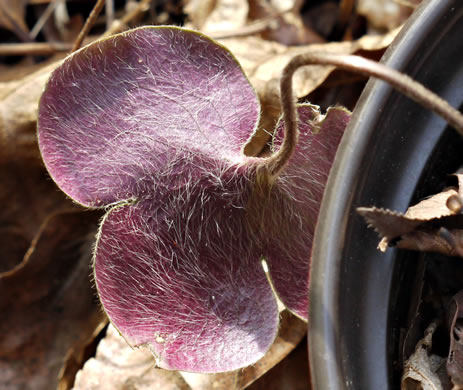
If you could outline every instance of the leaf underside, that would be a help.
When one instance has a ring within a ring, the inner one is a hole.
[[[278,311],[275,297],[260,261],[266,259],[273,287],[285,305],[300,317],[307,318],[308,272],[313,234],[324,185],[340,138],[350,116],[344,109],[331,109],[323,119],[313,105],[299,106],[300,136],[296,152],[286,170],[277,180],[263,209],[261,229],[249,222],[255,193],[255,160],[242,155],[242,148],[254,131],[259,118],[259,104],[253,90],[233,56],[224,48],[198,33],[178,28],[140,28],[93,44],[73,54],[52,75],[40,104],[38,130],[41,152],[50,174],[61,188],[77,202],[90,207],[111,206],[100,227],[94,259],[95,279],[101,301],[110,319],[130,344],[149,346],[160,367],[187,371],[212,372],[233,370],[253,363],[263,356],[275,339],[278,327]],[[281,124],[274,139],[277,149],[284,138]]]

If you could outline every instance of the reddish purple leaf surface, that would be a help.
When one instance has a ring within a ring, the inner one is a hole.
[[[241,149],[255,129],[259,118],[259,106],[256,95],[233,56],[221,46],[202,35],[175,28],[140,28],[90,45],[69,57],[53,74],[41,99],[39,115],[39,144],[49,172],[64,192],[85,206],[103,206],[122,200],[141,197],[150,190],[152,183],[165,177],[169,187],[184,184],[190,179],[183,171],[189,164],[191,156],[203,155],[206,160],[211,155],[236,163],[243,159]]]
[[[113,322],[131,345],[148,344],[157,358],[158,365],[165,368],[207,372],[232,370],[252,363],[266,352],[275,338],[278,324],[278,312],[276,302],[259,260],[259,250],[242,234],[243,210],[228,207],[226,199],[222,201],[210,198],[203,203],[193,204],[176,202],[175,193],[165,204],[151,200],[112,210],[103,224],[96,255],[95,273],[101,298],[106,311]],[[190,197],[198,200],[209,195],[205,193]],[[206,225],[200,221],[203,216],[208,218]],[[184,220],[181,216],[190,213],[191,217]],[[215,245],[219,239],[222,246]],[[227,218],[230,223],[223,224]]]
[[[304,319],[308,318],[308,283],[311,247],[320,205],[328,176],[339,143],[350,118],[350,114],[345,108],[330,108],[325,117],[321,117],[317,107],[310,105],[302,105],[298,107],[299,125],[299,141],[294,155],[291,161],[278,179],[279,194],[283,194],[285,200],[276,200],[276,204],[290,201],[293,211],[288,214],[287,228],[291,230],[277,232],[270,241],[266,252],[266,256],[272,281],[278,296],[289,310]],[[281,143],[283,138],[283,124],[279,123],[275,143],[277,149]]]
[[[147,345],[156,357],[160,367],[190,371],[211,372],[231,370],[251,364],[263,356],[274,340],[278,326],[277,303],[260,261],[265,257],[277,293],[290,310],[305,318],[307,314],[307,281],[313,232],[324,185],[341,134],[350,116],[342,109],[330,110],[323,122],[314,106],[300,106],[300,137],[295,156],[273,186],[265,204],[256,201],[256,165],[264,160],[243,156],[243,146],[254,131],[259,118],[259,105],[254,92],[238,64],[226,49],[197,33],[177,28],[138,28],[93,44],[72,55],[52,76],[42,98],[39,113],[39,142],[44,160],[50,173],[59,186],[76,201],[88,206],[111,206],[101,225],[95,252],[95,279],[104,308],[110,319],[131,345]],[[281,127],[274,143],[280,145],[284,134]]]

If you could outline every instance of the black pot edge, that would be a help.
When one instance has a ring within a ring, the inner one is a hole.
[[[334,233],[344,231],[351,213],[352,189],[357,178],[357,173],[361,168],[359,156],[366,152],[368,147],[368,135],[350,130],[354,126],[349,126],[339,148],[327,185],[318,221],[314,242],[310,280],[309,335],[309,355],[311,376],[314,389],[341,389],[352,388],[351,384],[344,382],[342,355],[335,325],[339,320],[338,296],[340,292],[335,286],[339,284],[340,277],[339,268],[343,245],[342,238]],[[417,9],[383,57],[382,62],[395,69],[401,69],[407,64],[414,53],[409,52],[406,45],[416,45],[433,30],[434,21],[439,19],[455,1],[428,0]],[[357,105],[351,122],[368,121],[377,114],[371,107],[381,107],[393,90],[382,82],[370,80]],[[421,23],[414,23],[419,18]]]

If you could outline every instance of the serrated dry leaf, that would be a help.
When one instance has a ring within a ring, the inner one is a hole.
[[[89,277],[89,265],[91,258],[91,243],[94,234],[89,236],[89,232],[95,229],[99,214],[94,212],[72,211],[53,214],[45,221],[33,242],[23,262],[13,270],[0,274],[0,310],[2,317],[0,324],[0,389],[5,390],[29,389],[38,390],[56,389],[59,373],[70,350],[78,351],[85,346],[101,322],[106,320],[99,307]]]
[[[237,371],[227,373],[209,374],[181,373],[192,390],[213,389],[245,389],[273,368],[281,361],[298,345],[305,335],[307,330],[307,324],[303,321],[288,312],[285,310],[281,312],[281,319],[279,333],[274,343],[264,357],[253,365]]]
[[[444,390],[441,380],[436,372],[444,365],[446,359],[439,356],[431,354],[432,342],[432,338],[434,333],[437,328],[437,322],[432,322],[425,331],[425,336],[419,341],[413,354],[407,361],[405,364],[404,371],[402,376],[401,387],[402,390]]]
[[[178,372],[162,370],[154,368],[154,360],[152,355],[147,348],[132,349],[112,325],[109,325],[106,336],[98,346],[95,358],[88,360],[82,369],[77,374],[73,390],[123,390],[127,389],[136,390],[151,389],[174,390],[188,390],[190,389]]]
[[[409,208],[405,214],[385,209],[373,207],[357,207],[357,212],[364,217],[368,224],[376,230],[382,238],[378,246],[380,250],[384,252],[392,241],[398,248],[437,252],[452,256],[463,256],[463,221],[461,215],[463,204],[462,197],[463,189],[462,185],[463,175],[457,174],[456,176],[459,183],[459,189],[449,189],[428,198]]]

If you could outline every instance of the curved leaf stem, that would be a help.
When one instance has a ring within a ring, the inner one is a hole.
[[[322,65],[333,65],[339,68],[383,80],[402,93],[443,118],[463,136],[463,114],[451,106],[448,102],[441,98],[418,82],[404,74],[379,63],[358,56],[316,52],[296,56],[284,68],[280,84],[282,109],[285,128],[285,137],[281,147],[278,151],[263,162],[271,179],[277,177],[289,161],[294,151],[298,137],[298,123],[296,107],[296,100],[292,90],[292,78],[296,70],[302,66],[315,64]]]

